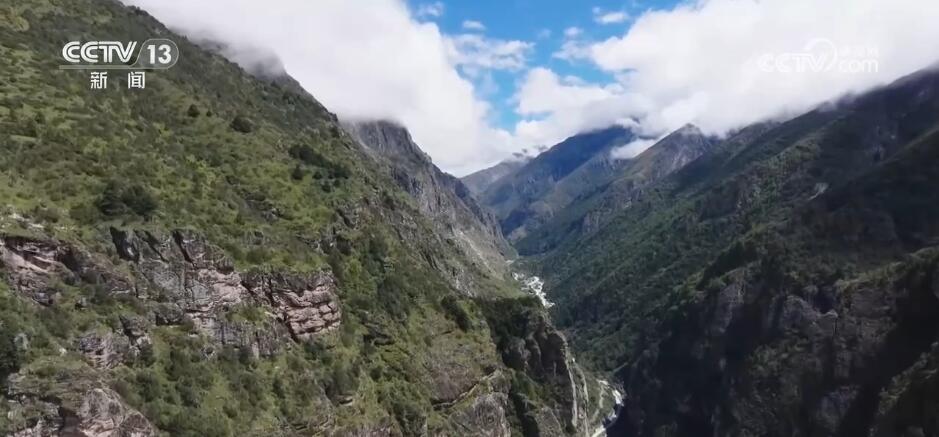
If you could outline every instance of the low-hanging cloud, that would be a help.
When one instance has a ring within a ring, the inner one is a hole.
[[[252,0],[123,0],[127,3],[143,8],[168,25],[191,38],[217,40],[229,47],[224,53],[243,66],[256,67],[269,61],[271,52],[281,60],[284,70],[331,110],[346,118],[365,119],[390,119],[408,127],[416,141],[446,170],[461,174],[508,155],[514,150],[506,145],[515,144],[510,133],[491,127],[488,121],[490,106],[477,95],[473,83],[459,73],[459,68],[521,68],[530,45],[521,42],[490,40],[475,35],[453,40],[441,33],[435,24],[417,21],[414,17],[419,11],[425,16],[438,16],[444,11],[440,2],[426,3],[422,10],[413,12],[401,0],[274,0],[263,2]],[[460,48],[472,48],[465,53]]]
[[[534,48],[532,42],[496,39],[479,32],[445,36],[434,23],[421,21],[442,15],[446,7],[439,1],[418,2],[414,11],[402,0],[199,0],[122,0],[145,9],[172,27],[195,39],[210,39],[225,42],[225,54],[248,69],[284,70],[333,111],[346,118],[389,119],[407,126],[420,146],[444,169],[460,175],[502,159],[526,146],[552,145],[580,132],[621,123],[645,137],[657,137],[690,122],[715,135],[760,120],[790,116],[851,92],[860,92],[891,81],[935,62],[939,56],[935,41],[939,41],[939,2],[916,0],[693,0],[668,10],[646,12],[634,17],[620,15],[605,17],[610,11],[592,10],[598,22],[628,21],[630,27],[621,35],[596,43],[578,26],[560,30],[563,37],[552,58],[595,67],[610,75],[606,82],[590,82],[529,64]],[[493,127],[494,111],[485,99],[497,96],[493,70],[519,73],[514,110],[521,118],[512,132]]]
[[[622,117],[637,121],[635,128],[647,136],[657,136],[692,122],[708,133],[717,134],[761,120],[792,116],[839,97],[872,89],[939,61],[939,25],[939,2],[916,0],[700,0],[679,5],[672,10],[650,11],[636,17],[635,22],[623,35],[591,44],[577,52],[614,77],[608,84],[570,83],[547,80],[550,70],[528,75],[518,95],[520,112],[535,105],[547,112],[520,122],[517,129],[528,136],[553,141]],[[618,113],[596,111],[599,106]]]
[[[658,140],[650,139],[637,139],[627,144],[615,148],[610,151],[610,157],[615,160],[622,160],[631,159],[637,156],[655,144]]]
[[[652,109],[641,95],[629,92],[619,84],[599,85],[586,83],[575,77],[561,77],[549,69],[539,67],[531,70],[526,77],[516,95],[517,104],[516,112],[527,118],[516,124],[515,133],[517,140],[523,144],[553,145],[570,136],[582,132],[607,127],[614,124],[637,128],[634,118]]]

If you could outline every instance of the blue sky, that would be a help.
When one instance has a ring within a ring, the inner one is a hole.
[[[489,38],[530,42],[535,44],[528,57],[528,67],[514,71],[493,70],[484,78],[464,76],[476,84],[477,95],[492,105],[491,123],[510,132],[521,118],[515,111],[513,98],[523,77],[530,67],[546,67],[561,76],[575,76],[589,83],[603,83],[615,80],[610,74],[599,69],[591,61],[584,59],[569,61],[552,56],[569,40],[575,39],[584,45],[624,35],[637,17],[650,10],[668,10],[678,4],[679,0],[597,0],[590,2],[580,2],[573,0],[458,0],[442,1],[408,0],[419,19],[437,24],[442,32],[449,35],[479,33]],[[478,22],[484,26],[483,30],[466,29],[463,24],[468,21]],[[575,37],[566,35],[565,30],[577,28],[581,33]],[[491,77],[495,87],[481,82]],[[605,15],[612,22],[602,23],[599,19]],[[611,14],[622,13],[625,19]]]
[[[415,141],[443,169],[459,176],[489,166],[526,148],[550,146],[579,133],[619,123],[652,140],[691,122],[710,134],[719,135],[754,122],[796,115],[826,101],[887,83],[937,61],[939,2],[929,0],[590,0],[288,0],[122,0],[141,7],[189,37],[226,42],[230,58],[248,68],[278,58],[283,65],[265,65],[290,75],[329,109],[345,119],[395,121],[408,129]],[[786,60],[806,58],[835,61],[818,70],[793,70]],[[853,63],[869,67],[856,72],[838,67]],[[622,149],[638,153],[645,144],[624,144]],[[464,28],[467,21],[478,22],[477,29]],[[576,27],[580,33],[572,38],[566,31]]]

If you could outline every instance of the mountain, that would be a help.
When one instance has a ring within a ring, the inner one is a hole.
[[[403,190],[397,162],[382,163],[375,157],[382,144],[407,150],[406,134],[387,126],[358,132],[366,140],[388,135],[389,142],[355,141],[328,110],[288,80],[265,80],[173,33],[144,12],[109,0],[56,2],[31,0],[4,7],[0,26],[0,253],[0,435],[252,436],[257,435],[570,435],[582,429],[583,408],[565,338],[552,327],[538,300],[522,292],[465,249],[463,242],[484,240],[481,218],[458,183],[434,172],[413,147],[413,191]],[[170,70],[147,71],[145,89],[127,89],[124,74],[111,70],[108,90],[89,90],[89,72],[59,69],[56,56],[65,40],[92,40],[103,35],[120,42],[169,37],[178,44],[183,58]],[[479,230],[465,241],[453,236]],[[487,249],[500,245],[495,231]]]
[[[514,244],[522,255],[536,255],[550,250],[565,241],[581,239],[592,232],[603,227],[607,221],[619,211],[629,207],[641,197],[645,188],[676,171],[709,151],[717,139],[705,135],[695,126],[687,125],[666,136],[632,159],[615,159],[606,154],[595,156],[559,183],[546,198],[551,204],[567,205],[543,223],[528,232]]]
[[[507,276],[505,257],[513,250],[504,239],[500,228],[494,216],[477,204],[470,191],[459,179],[443,172],[433,164],[431,160],[412,140],[406,129],[393,123],[385,121],[349,122],[343,124],[349,134],[378,157],[381,162],[390,163],[392,177],[399,186],[416,200],[419,208],[438,227],[437,232],[459,246],[466,255],[494,275]]]
[[[781,123],[764,123],[740,130],[676,172],[642,189],[642,193],[581,237],[564,239],[533,261],[538,265],[558,323],[568,334],[579,360],[617,372],[625,387],[624,407],[608,432],[611,436],[791,435],[857,436],[932,435],[937,432],[936,417],[939,323],[939,190],[939,72],[924,71],[872,92],[829,105]]]
[[[627,129],[617,126],[571,137],[535,157],[518,170],[500,179],[488,187],[479,197],[481,202],[492,210],[500,220],[503,232],[511,241],[519,240],[531,229],[538,226],[566,205],[572,194],[559,195],[555,198],[549,198],[565,179],[572,175],[569,191],[574,192],[592,187],[591,183],[578,176],[597,177],[614,173],[620,162],[607,157],[613,148],[627,144],[637,138]],[[593,171],[577,173],[576,170],[589,162]]]
[[[500,179],[516,171],[524,166],[530,159],[530,157],[522,156],[506,160],[499,163],[494,166],[475,172],[460,179],[473,194],[478,196],[482,193],[490,186]]]
[[[523,435],[557,435],[595,433],[618,399],[615,390],[587,369],[581,368],[569,353],[565,338],[553,328],[545,312],[530,300],[484,299],[480,301],[495,342],[506,366],[518,373],[516,377],[520,386],[511,396]],[[461,181],[439,170],[411,139],[406,129],[388,121],[344,122],[345,130],[372,154],[378,164],[385,165],[393,180],[416,201],[420,210],[435,226],[437,233],[458,246],[467,259],[477,261],[472,267],[485,266],[486,272],[497,277],[506,276],[508,264],[504,255],[513,250],[503,238],[499,227],[493,216],[479,206]],[[470,286],[466,293],[473,294],[473,277],[464,278],[454,266],[436,269],[446,277],[452,277],[454,287],[460,289]],[[556,391],[547,399],[537,391],[546,389]]]

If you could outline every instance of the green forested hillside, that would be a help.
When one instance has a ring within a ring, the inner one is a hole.
[[[575,135],[556,145],[527,162],[521,167],[490,184],[479,196],[481,202],[492,210],[501,223],[503,232],[510,241],[520,240],[530,231],[535,229],[555,214],[561,211],[578,195],[606,182],[621,166],[622,162],[609,158],[611,149],[627,144],[637,138],[632,132],[620,126]]]
[[[618,163],[613,171],[601,172],[588,165],[578,168],[577,172],[586,174],[581,179],[592,179],[591,183],[573,192],[579,193],[565,202],[566,206],[540,225],[531,229],[526,236],[515,243],[521,255],[533,256],[548,252],[566,242],[580,240],[605,226],[610,218],[622,210],[630,207],[635,200],[642,197],[646,188],[685,166],[707,152],[717,140],[706,136],[696,127],[687,125],[663,138],[635,157]],[[575,179],[569,176],[547,199],[564,194],[570,179]]]
[[[933,97],[923,98],[922,89],[932,90],[936,80],[934,74],[923,74],[846,104],[839,110],[817,110],[779,125],[757,125],[743,130],[716,146],[714,150],[653,187],[606,226],[587,238],[571,240],[546,256],[542,264],[559,303],[562,325],[592,330],[578,346],[596,341],[607,366],[615,367],[623,363],[632,340],[643,334],[626,321],[641,318],[646,311],[665,305],[676,296],[674,292],[715,259],[712,254],[728,249],[733,241],[778,223],[791,221],[799,208],[856,183],[859,177],[885,165],[888,159],[935,125],[938,103]],[[858,248],[870,243],[861,238]],[[609,335],[618,330],[622,336]]]
[[[0,433],[115,433],[119,435],[487,435],[521,434],[525,430],[564,432],[566,396],[552,391],[557,369],[536,374],[502,361],[512,336],[486,320],[495,299],[537,312],[537,304],[468,261],[460,249],[436,234],[408,196],[340,128],[334,116],[307,95],[252,77],[233,64],[173,34],[143,12],[109,1],[1,0],[0,9],[0,272],[0,366],[4,401],[0,403]],[[146,90],[127,90],[123,72],[111,71],[107,90],[90,90],[88,72],[59,70],[61,45],[71,40],[142,40],[163,36],[177,41],[183,57],[172,70],[147,72]],[[566,360],[564,345],[554,345],[558,360]],[[483,305],[456,289],[471,288]]]
[[[716,146],[714,150],[648,190],[607,224],[585,239],[568,240],[538,260],[547,278],[549,297],[557,303],[557,323],[569,331],[578,356],[618,372],[626,384],[627,404],[611,435],[773,435],[866,435],[875,428],[884,435],[929,435],[936,430],[928,412],[934,412],[935,391],[913,393],[909,375],[924,371],[930,346],[939,336],[932,318],[938,307],[934,247],[939,241],[939,198],[934,187],[938,181],[939,74],[923,71],[891,86],[779,124],[756,125],[743,130]]]

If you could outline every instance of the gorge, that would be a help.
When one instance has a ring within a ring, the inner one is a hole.
[[[922,437],[939,435],[939,69],[934,66],[812,108],[716,132],[701,124],[675,123],[670,132],[652,134],[632,118],[621,118],[460,178],[443,171],[399,120],[335,115],[281,66],[234,63],[236,46],[168,27],[144,10],[111,0],[0,2],[0,435],[16,437],[298,436],[687,437]],[[123,41],[174,40],[186,58],[170,69],[146,71],[146,88],[131,90],[123,73],[109,76],[121,89],[92,89],[88,71],[58,67],[63,42],[106,38]]]

